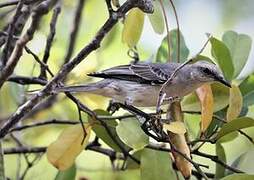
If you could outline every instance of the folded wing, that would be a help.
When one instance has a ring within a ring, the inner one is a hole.
[[[132,81],[140,83],[151,84],[161,84],[165,82],[179,65],[178,63],[157,64],[153,63],[135,63],[137,64],[124,65],[118,66],[99,72],[88,74],[90,76],[104,78],[118,79],[121,80]]]

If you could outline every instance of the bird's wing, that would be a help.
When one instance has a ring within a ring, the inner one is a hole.
[[[165,82],[170,76],[174,70],[174,69],[179,65],[175,63],[165,64],[145,63],[135,63],[137,64],[123,65],[114,67],[103,71],[90,74],[88,75],[91,76],[105,78],[121,79],[122,80],[133,81],[141,83],[151,83],[160,84]]]

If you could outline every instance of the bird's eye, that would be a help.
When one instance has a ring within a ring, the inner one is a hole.
[[[207,74],[211,74],[211,70],[209,68],[205,68],[204,67],[203,72]]]

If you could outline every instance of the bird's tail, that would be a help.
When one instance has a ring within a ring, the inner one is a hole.
[[[92,83],[84,85],[75,85],[71,86],[59,87],[55,90],[57,93],[60,92],[74,92],[72,93],[81,92],[89,92],[94,93],[96,94],[100,92],[98,91],[101,91],[104,86],[104,84],[99,82],[95,83]]]

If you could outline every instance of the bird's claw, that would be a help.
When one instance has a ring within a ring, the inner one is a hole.
[[[107,111],[111,114],[113,114],[120,109],[120,106],[112,100],[111,99],[107,108]]]

